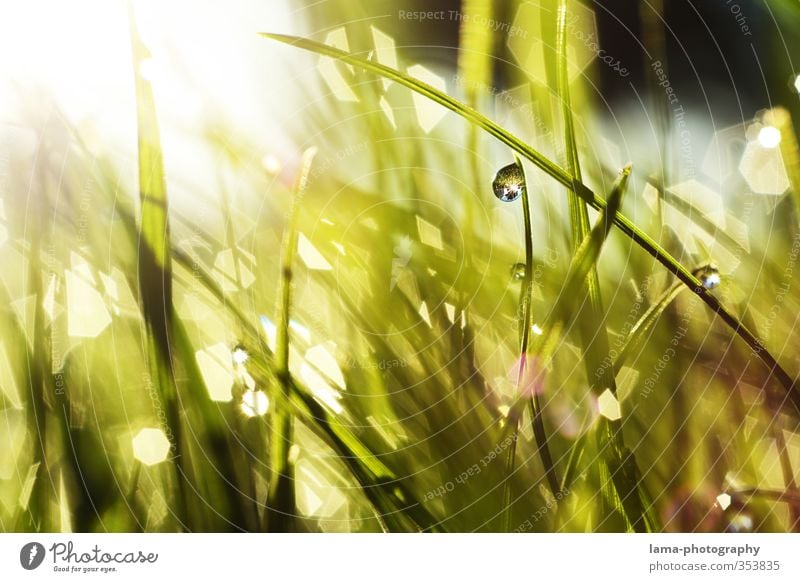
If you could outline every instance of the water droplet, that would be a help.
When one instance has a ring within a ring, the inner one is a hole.
[[[522,168],[514,163],[500,169],[497,173],[492,184],[493,190],[497,198],[504,202],[511,202],[519,198],[526,186],[524,174]]]
[[[743,512],[739,512],[731,519],[728,525],[725,529],[726,532],[731,533],[742,533],[751,532],[753,528],[753,518],[748,514]]]
[[[718,268],[713,265],[708,265],[701,270],[699,274],[699,278],[706,289],[712,290],[718,287],[721,283],[721,279]]]
[[[511,275],[512,279],[516,281],[520,281],[524,279],[526,275],[526,265],[523,263],[517,263],[512,266],[511,271]]]
[[[766,149],[774,149],[781,143],[781,133],[778,128],[771,126],[766,126],[761,128],[758,135],[758,141],[761,146]]]
[[[249,358],[249,354],[245,348],[241,345],[237,345],[232,352],[232,359],[235,364],[242,365],[246,363]]]

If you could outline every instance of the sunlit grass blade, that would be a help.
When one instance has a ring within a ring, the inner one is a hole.
[[[439,532],[445,530],[437,521],[399,480],[390,469],[365,446],[352,431],[327,412],[306,390],[292,379],[292,398],[298,410],[304,411],[307,424],[318,432],[333,448],[347,466],[376,510],[376,517],[382,524],[386,531],[400,532],[409,531],[410,524],[415,531]]]
[[[632,167],[629,165],[622,169],[613,187],[608,199],[608,203],[599,216],[594,226],[582,240],[576,250],[571,262],[559,300],[563,302],[572,301],[583,285],[583,281],[594,268],[604,244],[607,239],[613,224],[614,216],[618,215],[622,200],[626,191]]]
[[[780,133],[781,138],[780,145],[780,150],[793,196],[796,221],[800,224],[800,150],[790,112],[782,107],[777,107],[768,111],[763,118],[765,122],[775,127]]]
[[[665,291],[662,295],[636,322],[625,337],[616,357],[608,369],[601,367],[597,369],[596,374],[617,373],[626,362],[633,348],[643,341],[647,334],[666,309],[685,287],[677,283]],[[577,463],[582,456],[585,445],[585,436],[580,436],[571,448],[570,455],[562,484],[562,489],[569,489],[572,485]]]
[[[47,402],[48,394],[52,394],[47,381],[49,370],[44,369],[49,359],[49,351],[45,342],[43,314],[41,302],[37,302],[34,318],[33,349],[26,351],[26,362],[28,370],[28,387],[30,398],[28,410],[29,424],[33,432],[32,436],[34,456],[33,463],[38,465],[32,493],[29,502],[29,514],[35,531],[58,531],[54,524],[51,500],[57,497],[57,489],[51,469],[51,456],[48,433],[48,419],[53,420]],[[31,248],[29,263],[28,292],[39,298],[42,292],[41,247],[39,236],[35,235]]]
[[[140,73],[141,64],[147,57],[147,51],[140,40],[131,8],[129,12],[137,109],[138,147],[138,175],[140,206],[140,217],[138,239],[138,260],[139,294],[146,330],[147,356],[151,378],[165,411],[168,433],[173,435],[174,454],[178,468],[176,478],[180,484],[181,491],[175,497],[178,519],[186,526],[193,527],[187,503],[190,496],[187,478],[191,470],[183,437],[179,399],[170,353],[172,317],[172,272],[167,195],[159,128],[151,84]]]
[[[551,356],[564,326],[563,315],[570,312],[568,304],[574,299],[575,293],[579,293],[587,274],[594,266],[599,256],[612,224],[611,211],[618,211],[630,174],[630,167],[628,166],[621,171],[609,197],[609,204],[600,214],[593,228],[578,248],[570,263],[562,290],[542,333],[532,347],[532,352],[541,360],[540,367],[544,366]],[[509,410],[509,416],[519,416],[526,401],[524,397],[519,396]]]
[[[315,41],[295,36],[271,33],[260,33],[264,37],[336,59],[371,71],[383,77],[393,80],[442,105],[483,129],[540,168],[564,186],[571,188],[588,204],[597,210],[602,210],[607,203],[583,183],[574,179],[570,174],[533,148],[472,108],[423,82],[408,76],[401,72],[375,62]],[[795,388],[793,379],[751,331],[745,327],[731,311],[721,304],[717,298],[706,290],[692,274],[654,240],[621,213],[617,213],[614,220],[619,229],[652,256],[706,303],[738,335],[745,341],[787,391],[795,416],[800,415],[800,392]]]
[[[261,33],[262,36],[319,54],[331,57],[373,72],[385,78],[395,81],[436,102],[476,124],[542,169],[551,176],[566,186],[570,185],[572,178],[561,168],[546,157],[487,118],[473,108],[419,80],[413,78],[401,72],[381,64],[315,41],[295,36],[271,33]]]
[[[428,513],[414,497],[412,493],[399,486],[393,473],[368,450],[349,429],[340,423],[313,399],[310,391],[293,377],[290,384],[292,400],[295,404],[295,408],[305,412],[298,418],[335,450],[356,479],[364,488],[365,494],[375,508],[377,517],[387,531],[407,531],[411,529],[430,531],[438,531],[442,529],[435,518]],[[267,359],[260,367],[260,372],[272,382],[277,382],[274,354],[267,346],[262,332],[241,311],[235,303],[229,300],[214,278],[180,249],[173,246],[172,252],[174,261],[193,274],[198,282],[228,311],[246,335],[245,343],[254,347],[252,359],[257,362],[260,358],[256,354],[260,351],[267,355]],[[122,211],[121,215],[127,228],[135,229],[133,217]],[[178,329],[176,344],[180,347],[182,334]]]
[[[528,189],[521,160],[515,156],[515,162],[522,174],[524,187],[521,194],[525,242],[525,271],[522,281],[522,288],[518,310],[518,324],[520,332],[520,345],[516,383],[516,394],[522,394],[524,379],[527,373],[529,343],[532,323],[531,314],[533,283],[533,240],[530,203]],[[510,531],[511,505],[511,486],[510,481],[515,469],[517,433],[521,418],[519,414],[509,414],[508,422],[514,436],[506,452],[505,480],[503,486],[504,511],[503,531]],[[558,481],[547,441],[547,436],[541,415],[533,414],[533,421],[535,426],[534,431],[538,452],[543,464],[548,483],[554,496],[558,491]],[[536,402],[534,409],[540,409],[538,401],[539,395],[534,393],[532,397]]]
[[[771,426],[771,431],[777,450],[786,491],[795,494],[800,493],[797,487],[792,462],[782,427],[773,422]],[[790,528],[792,532],[798,533],[800,530],[800,505],[793,503],[789,503],[790,517]]]
[[[289,218],[284,237],[280,269],[280,286],[275,354],[275,380],[272,392],[270,415],[270,452],[269,456],[270,474],[267,502],[268,509],[267,526],[269,531],[278,532],[293,531],[296,511],[293,464],[290,459],[290,451],[293,442],[294,420],[289,404],[291,382],[289,368],[289,327],[291,304],[293,264],[296,255],[298,238],[297,223],[300,203],[306,187],[316,149],[312,147],[304,152],[301,166],[293,191]]]
[[[591,261],[591,267],[586,270],[587,276],[576,281],[583,283],[575,291],[587,290],[589,302],[586,317],[579,322],[579,330],[583,343],[586,373],[595,394],[600,394],[606,390],[616,397],[617,391],[616,383],[613,373],[597,379],[595,372],[609,356],[609,344],[607,332],[603,320],[603,305],[598,274],[595,267],[597,256],[587,257],[583,260]],[[567,193],[576,258],[583,254],[589,255],[589,249],[600,249],[608,234],[613,218],[617,214],[631,169],[629,165],[624,170],[617,185],[608,200],[604,221],[589,234],[589,221],[587,205],[572,189]],[[572,110],[568,72],[567,35],[567,0],[559,0],[557,19],[557,76],[558,94],[561,101],[565,135],[565,146],[568,170],[575,178],[576,183],[582,182],[582,176]],[[597,434],[599,449],[605,453],[605,458],[599,462],[622,467],[621,451],[625,450],[621,423],[607,423],[610,430],[600,430]],[[632,480],[630,471],[615,470],[610,481],[600,480],[604,499],[613,499],[624,491],[638,499],[639,494],[637,480]],[[636,526],[643,522],[641,504],[626,503],[623,497],[622,509],[629,524]],[[573,285],[568,276],[563,297],[574,297],[571,287]],[[635,461],[630,454],[628,462],[635,466]],[[572,446],[582,446],[580,439]],[[601,521],[606,517],[601,510]]]

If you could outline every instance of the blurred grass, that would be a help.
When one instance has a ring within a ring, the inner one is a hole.
[[[668,188],[660,178],[623,173],[611,189],[605,159],[581,169],[581,154],[594,147],[575,131],[585,103],[572,104],[566,65],[567,3],[562,2],[554,53],[565,157],[564,167],[486,116],[491,101],[475,87],[492,84],[496,45],[487,27],[463,27],[459,75],[468,80],[463,102],[401,72],[357,56],[371,49],[369,26],[348,26],[353,54],[285,35],[269,37],[338,59],[358,102],[309,106],[297,148],[319,147],[314,166],[286,154],[287,168],[266,174],[252,144],[219,119],[199,131],[220,166],[217,198],[169,174],[151,83],[140,74],[147,52],[133,29],[138,128],[137,193],[120,179],[117,161],[91,150],[78,128],[53,126],[37,152],[38,164],[21,158],[12,179],[35,175],[35,209],[5,204],[9,235],[4,254],[1,358],[3,409],[9,445],[0,456],[0,527],[7,531],[393,531],[790,530],[797,527],[797,450],[794,374],[797,337],[789,318],[774,318],[766,334],[763,323],[780,289],[783,310],[800,307],[798,291],[786,276],[796,244],[787,200],[752,226],[774,229],[768,242],[752,236],[747,244]],[[741,260],[741,269],[712,291],[703,287],[699,267],[714,257],[690,255],[676,238],[652,237],[643,229],[639,184],[650,181],[667,204]],[[489,178],[512,152],[545,172],[528,173],[521,213],[493,198]],[[423,140],[407,88],[456,113]],[[141,429],[155,427],[168,437],[170,451],[151,465],[133,444]],[[92,336],[69,331],[71,323],[108,310],[108,324]],[[598,398],[608,389],[621,407],[620,421],[598,415]],[[83,184],[93,182],[91,222],[82,213]],[[466,4],[468,14],[493,14],[491,2]],[[527,267],[521,282],[508,273],[522,259]],[[75,295],[96,311],[76,316]],[[391,125],[380,111],[385,100],[396,114]],[[723,511],[717,497],[730,492],[733,505]],[[195,212],[204,204],[214,209],[202,219]],[[268,411],[252,404],[267,394]],[[90,291],[76,295],[75,277]],[[599,212],[592,229],[587,206]],[[662,263],[658,268],[635,244]]]

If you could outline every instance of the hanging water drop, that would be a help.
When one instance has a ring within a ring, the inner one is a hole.
[[[521,167],[517,163],[513,163],[500,169],[497,173],[492,184],[493,190],[497,198],[504,202],[512,202],[521,196],[526,186],[524,173]]]
[[[527,269],[525,263],[517,263],[512,266],[511,271],[511,275],[512,279],[516,281],[520,281],[525,278]]]
[[[721,283],[721,279],[718,268],[713,265],[708,265],[701,270],[699,277],[704,287],[709,290],[712,290],[718,287]]]

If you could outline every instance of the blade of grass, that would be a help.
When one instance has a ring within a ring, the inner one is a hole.
[[[442,531],[437,522],[418,502],[414,502],[412,493],[397,487],[396,478],[347,428],[336,421],[310,396],[311,391],[292,378],[291,386],[293,403],[305,414],[300,418],[304,423],[328,443],[341,457],[350,471],[362,486],[367,497],[376,509],[376,514],[386,531],[407,532],[411,523],[413,529],[429,531]],[[274,357],[259,329],[250,322],[234,302],[230,301],[216,281],[180,249],[173,247],[172,251],[174,260],[188,271],[192,272],[197,281],[236,319],[247,336],[246,343],[259,347],[267,359],[260,368],[261,373],[275,382]],[[120,214],[128,228],[135,228],[133,217],[121,210]],[[249,350],[254,361],[258,361],[257,350]],[[398,491],[404,495],[402,499],[398,497]],[[408,519],[400,519],[399,514]]]
[[[796,219],[800,225],[800,150],[794,130],[791,115],[788,110],[782,107],[777,107],[768,111],[763,118],[765,122],[777,128],[781,135],[780,150],[790,184],[794,203]]]
[[[341,423],[315,400],[310,389],[291,377],[291,399],[299,419],[328,444],[340,457],[361,486],[376,512],[377,517],[386,531],[446,531],[432,515],[416,500],[413,492],[403,486],[393,472],[373,454],[347,426]],[[196,261],[183,250],[173,245],[171,252],[174,262],[191,274],[192,278],[211,294],[238,323],[245,335],[243,342],[251,355],[251,361],[257,364],[258,371],[271,382],[276,382],[274,355],[268,345],[262,328],[253,324],[236,303],[228,297],[214,278]],[[125,206],[115,205],[124,227],[134,240],[139,237],[135,217]],[[175,347],[177,353],[190,354],[188,338],[183,326],[177,321]],[[181,355],[177,358],[189,362],[186,372],[192,383],[203,386],[202,377],[193,358]],[[100,182],[114,183],[106,173],[101,172]],[[353,305],[347,304],[354,316],[363,316]],[[108,187],[103,192],[116,193],[116,188]],[[366,329],[369,323],[362,319],[359,324]],[[137,281],[130,280],[132,289]]]
[[[800,505],[800,492],[796,491],[785,491],[760,488],[749,488],[747,489],[741,489],[730,491],[730,494],[735,497],[759,497],[770,500],[784,502],[791,504],[796,504]]]
[[[776,444],[780,462],[784,484],[787,492],[797,494],[798,490],[794,475],[794,471],[784,435],[782,427],[775,425],[775,418],[771,426],[771,431]],[[800,530],[800,505],[796,503],[790,503],[789,506],[790,513],[791,531],[797,534]]]
[[[559,296],[544,327],[543,333],[537,337],[535,344],[530,350],[540,359],[540,369],[544,368],[553,354],[564,326],[563,315],[569,312],[568,305],[581,290],[589,271],[598,259],[604,243],[609,233],[612,222],[609,214],[619,208],[623,194],[625,193],[630,172],[630,165],[621,171],[609,197],[609,205],[601,213],[591,231],[578,248],[569,265],[562,292]],[[519,395],[509,409],[509,418],[513,415],[519,416],[526,403],[525,395]]]
[[[472,108],[422,82],[394,69],[318,42],[295,36],[271,33],[259,33],[264,37],[319,54],[332,57],[355,66],[367,69],[396,82],[442,105],[483,129],[540,168],[564,186],[571,188],[588,204],[596,210],[602,210],[607,203],[580,181],[574,179],[570,174],[527,144]],[[794,387],[794,381],[755,335],[738,320],[714,295],[710,294],[694,276],[663,248],[622,214],[616,213],[614,220],[617,227],[674,275],[685,285],[703,300],[710,309],[719,315],[732,330],[743,339],[782,385],[788,394],[796,415],[800,414],[800,392]]]
[[[493,7],[491,0],[465,0],[462,5],[462,17],[459,35],[459,47],[458,70],[465,94],[466,103],[478,111],[480,98],[490,86],[492,74],[494,36],[491,28],[483,24],[492,20]],[[477,194],[484,189],[480,162],[481,158],[482,132],[476,124],[467,124],[467,151],[472,189]],[[465,204],[464,209],[464,223],[468,229],[474,228],[473,204]],[[460,319],[469,302],[468,294],[458,298],[454,320]],[[459,335],[461,341],[460,350],[469,350],[469,342],[465,341],[470,335],[471,331],[465,326]],[[464,252],[465,273],[473,273],[473,256],[471,252]]]
[[[141,212],[138,239],[138,257],[139,293],[146,330],[146,348],[151,377],[166,413],[165,433],[173,435],[174,456],[177,464],[176,478],[180,488],[176,501],[178,520],[190,528],[196,523],[191,517],[187,502],[191,494],[186,478],[191,470],[184,441],[176,381],[170,357],[172,301],[172,272],[168,215],[168,203],[159,128],[151,85],[140,73],[141,64],[147,57],[147,51],[139,38],[132,7],[129,11],[137,110],[138,144],[138,172]]]
[[[275,368],[270,414],[270,427],[269,484],[267,500],[267,530],[274,532],[286,532],[295,530],[294,521],[296,510],[293,464],[290,459],[290,450],[293,440],[293,416],[289,408],[291,381],[289,369],[289,332],[293,263],[297,251],[298,237],[297,223],[300,203],[306,187],[316,150],[313,146],[304,152],[300,170],[293,190],[289,220],[284,237],[280,270],[280,287],[274,364]]]
[[[663,294],[660,299],[649,308],[636,322],[624,340],[617,357],[607,371],[603,366],[597,370],[596,374],[614,373],[624,365],[630,352],[644,337],[668,306],[685,288],[677,282]],[[582,455],[585,444],[585,436],[581,436],[572,446],[565,475],[562,484],[562,489],[569,489],[572,485],[577,462]]]
[[[608,199],[608,205],[602,212],[595,225],[579,246],[571,261],[563,288],[551,315],[555,320],[547,323],[543,334],[537,338],[536,347],[532,350],[539,356],[542,369],[553,353],[563,326],[563,314],[569,313],[568,304],[584,287],[587,276],[594,267],[613,223],[611,212],[617,212],[626,189],[631,169],[628,165],[622,171]],[[629,452],[620,441],[618,422],[604,421],[598,432],[601,450],[607,451],[608,458],[601,463],[600,484],[609,483],[603,490],[603,497],[610,505],[609,511],[615,511],[624,516],[628,527],[637,531],[648,531],[649,523],[638,489],[634,462]],[[541,430],[542,416],[541,409],[532,398],[529,402],[534,422],[534,430]],[[520,414],[521,407],[525,405],[525,399],[520,398],[512,405],[509,417]]]
[[[589,301],[587,318],[581,320],[579,328],[584,346],[587,376],[596,395],[608,390],[616,397],[617,389],[613,373],[599,378],[599,385],[594,385],[595,371],[602,368],[602,364],[609,355],[609,343],[606,329],[603,323],[603,306],[595,258],[588,270],[586,285]],[[567,169],[577,182],[583,182],[573,118],[568,72],[567,39],[567,0],[559,0],[557,18],[557,92],[561,102],[564,126]],[[644,509],[639,501],[638,483],[631,479],[631,472],[623,470],[612,472],[612,483],[601,482],[601,487],[609,488],[602,497],[609,498],[616,494],[621,496],[624,492],[633,497],[633,502],[625,503],[626,497],[622,498],[623,509],[635,512],[626,514],[627,521],[638,529],[644,526]],[[568,196],[574,248],[578,252],[581,241],[585,241],[590,228],[586,202],[580,199],[573,188],[568,190]],[[621,423],[613,422],[608,431],[600,430],[598,434],[600,449],[606,453],[602,462],[620,466],[623,461],[622,453],[625,449]],[[608,209],[612,217],[616,214],[621,198],[621,193],[616,202],[617,208]],[[626,461],[636,464],[631,454]],[[603,235],[603,241],[608,233],[598,232],[597,236]],[[601,240],[596,242],[598,248],[603,244]],[[616,491],[609,490],[612,484]],[[625,173],[630,174],[630,166]],[[609,229],[612,221],[607,221]]]
[[[48,445],[48,422],[52,417],[49,410],[48,399],[48,375],[45,365],[49,365],[49,352],[44,344],[44,322],[41,301],[36,301],[34,317],[32,349],[30,348],[23,329],[19,329],[19,339],[25,347],[26,381],[30,399],[27,409],[28,425],[32,432],[31,436],[33,457],[30,465],[38,465],[32,492],[28,501],[28,517],[30,521],[30,531],[41,532],[50,532],[57,531],[50,500],[57,497],[57,489],[51,469],[50,460],[51,454]],[[41,248],[38,235],[35,234],[31,246],[28,279],[28,293],[40,298],[42,293],[40,255]],[[7,297],[7,292],[4,286],[2,294]],[[9,299],[6,305],[11,303]]]
[[[412,492],[403,486],[393,472],[365,446],[351,430],[326,411],[310,394],[308,390],[303,388],[292,379],[292,399],[299,411],[304,412],[310,426],[326,439],[337,452],[361,486],[365,494],[377,511],[376,515],[387,531],[401,532],[409,531],[408,523],[417,531],[438,532],[445,531],[439,523],[413,496]]]
[[[516,393],[521,394],[526,371],[531,325],[531,311],[533,280],[533,240],[528,189],[521,160],[515,155],[515,162],[522,172],[524,187],[522,191],[522,209],[524,222],[525,250],[525,268],[518,312],[518,323],[520,331],[520,345],[516,386]],[[520,414],[508,415],[508,421],[514,437],[507,448],[505,463],[505,479],[503,485],[503,531],[510,531],[511,509],[511,477],[515,469],[517,435],[521,418]],[[547,435],[540,415],[533,414],[534,432],[539,454],[551,492],[556,495],[559,490],[555,469],[547,442]],[[538,394],[533,393],[532,398],[537,401],[534,408],[539,409]]]

